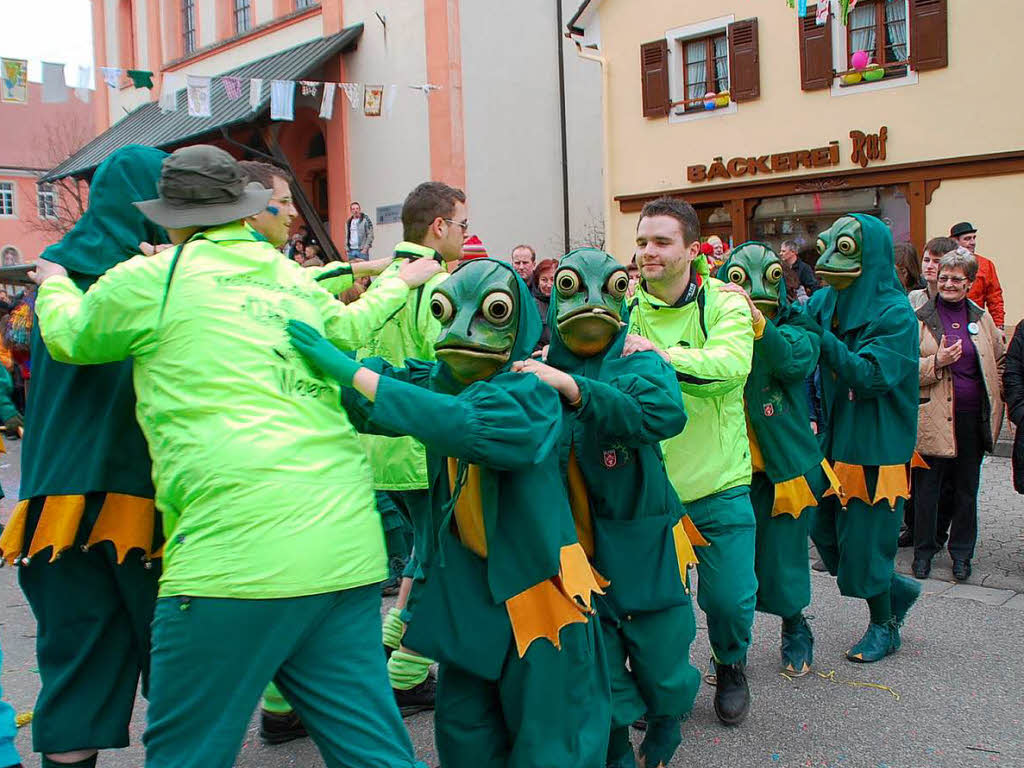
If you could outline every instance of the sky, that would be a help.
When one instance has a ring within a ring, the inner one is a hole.
[[[93,65],[91,0],[0,0],[3,7],[0,25],[0,57],[29,59],[29,80],[38,83],[41,79],[41,61],[60,62],[67,65],[65,76],[67,83],[76,82],[78,65]]]

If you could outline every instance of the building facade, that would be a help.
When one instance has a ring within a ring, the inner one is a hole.
[[[62,103],[41,103],[41,84],[29,83],[29,104],[5,104],[0,107],[0,265],[7,266],[34,261],[45,248],[58,240],[80,213],[88,189],[72,180],[56,183],[40,183],[40,177],[68,154],[77,150],[95,135],[92,106],[73,97]]]
[[[565,242],[582,243],[587,233],[603,232],[601,188],[600,69],[578,58],[563,32],[564,19],[576,8],[576,0],[526,0],[512,4],[491,0],[185,0],[94,0],[94,35],[97,65],[154,71],[154,89],[134,89],[126,78],[119,89],[101,89],[94,104],[99,122],[112,133],[124,122],[140,123],[139,130],[120,129],[116,138],[171,148],[198,141],[212,141],[243,157],[242,145],[266,151],[269,140],[278,143],[315,210],[326,222],[339,250],[344,250],[344,225],[352,200],[375,220],[374,254],[382,255],[401,239],[401,225],[394,220],[395,208],[415,184],[433,178],[467,189],[472,228],[493,255],[507,257],[515,243],[532,242],[541,257],[562,254]],[[161,120],[154,107],[167,74],[213,75],[238,74],[260,61],[265,77],[373,84],[399,84],[390,116],[370,117],[350,108],[339,91],[332,120],[318,118],[319,99],[296,96],[295,121],[271,121],[259,110],[241,118],[226,105],[219,119],[215,84],[213,121],[195,118],[169,132],[162,127],[169,120],[184,121],[175,111]],[[269,56],[332,39],[346,31],[359,33],[311,70],[278,70]],[[60,169],[86,175],[101,153],[91,151],[85,161]],[[428,94],[409,86],[426,84],[440,86]],[[108,153],[116,142],[100,138]]]
[[[579,6],[566,24],[583,55],[603,60],[604,82],[609,238],[614,252],[624,261],[631,256],[638,214],[644,202],[666,193],[683,197],[697,207],[705,234],[717,234],[734,245],[751,238],[777,245],[786,238],[814,244],[817,234],[844,212],[866,212],[888,222],[896,241],[911,241],[919,250],[930,237],[947,234],[954,223],[970,220],[979,230],[978,252],[994,260],[1004,289],[1008,325],[1024,316],[1024,264],[1016,258],[1015,211],[1024,196],[1024,143],[1020,130],[1024,105],[1010,95],[1001,72],[1012,72],[1016,31],[1006,20],[1017,16],[1018,6],[1010,0],[859,0],[844,24],[835,2],[828,10],[811,4],[803,19],[783,0],[711,0],[674,3],[616,0],[590,0]]]

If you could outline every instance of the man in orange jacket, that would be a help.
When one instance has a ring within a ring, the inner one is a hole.
[[[1005,318],[1003,295],[994,263],[976,252],[977,229],[969,222],[961,222],[951,227],[950,236],[974,255],[978,263],[978,272],[967,297],[980,307],[988,310],[997,326],[1002,330]]]

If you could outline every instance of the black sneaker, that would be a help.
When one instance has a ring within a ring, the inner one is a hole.
[[[970,561],[966,559],[954,558],[952,562],[952,574],[955,580],[961,582],[966,581],[971,577],[972,570]]]
[[[727,725],[739,725],[746,717],[749,711],[751,699],[745,673],[745,666],[742,662],[731,665],[716,663],[716,691],[714,699],[714,707],[719,720]]]
[[[921,580],[926,579],[929,577],[931,569],[931,558],[921,558],[915,557],[912,563],[911,571],[914,577]]]
[[[286,713],[274,713],[261,709],[260,737],[267,745],[278,745],[309,736],[298,715],[293,711]]]
[[[431,672],[423,682],[407,690],[393,689],[396,701],[402,716],[406,717],[421,712],[434,709],[436,690],[436,678]]]
[[[393,576],[381,583],[381,593],[383,597],[393,597],[399,594],[401,583],[401,575],[397,576]]]

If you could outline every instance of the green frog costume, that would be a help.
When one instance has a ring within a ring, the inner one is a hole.
[[[747,242],[735,248],[717,274],[744,289],[762,315],[753,325],[755,335],[752,368],[743,391],[752,464],[751,498],[757,524],[755,567],[758,583],[757,610],[782,617],[781,653],[783,670],[790,675],[806,675],[813,662],[813,636],[802,611],[810,604],[811,592],[808,552],[809,525],[819,500],[828,487],[838,488],[838,483],[811,429],[807,386],[817,366],[821,340],[799,306],[789,302],[785,289],[782,261],[765,243]]]
[[[338,384],[318,376],[292,348],[284,328],[289,317],[300,317],[340,345],[358,347],[407,301],[409,287],[401,278],[386,278],[375,294],[347,307],[240,221],[266,205],[270,190],[249,184],[227,152],[202,145],[180,149],[163,162],[159,202],[144,204],[158,222],[173,208],[182,225],[204,226],[184,244],[151,257],[136,257],[111,269],[85,292],[68,277],[52,277],[41,285],[36,308],[42,337],[55,360],[82,364],[105,363],[132,358],[138,422],[151,450],[156,497],[167,539],[153,624],[152,683],[145,742],[148,768],[228,768],[233,764],[260,694],[272,677],[294,707],[329,765],[414,765],[413,750],[390,690],[379,638],[380,582],[386,575],[384,542],[365,453],[341,406]]]
[[[429,308],[442,327],[435,364],[410,361],[401,369],[378,359],[356,363],[299,322],[289,326],[297,349],[344,385],[348,412],[361,429],[387,434],[411,434],[425,445],[431,500],[429,520],[417,520],[415,546],[424,579],[413,592],[415,605],[404,643],[439,661],[435,733],[440,762],[447,768],[530,768],[534,766],[603,767],[607,750],[610,697],[602,639],[593,616],[592,595],[602,588],[579,542],[561,474],[557,451],[563,411],[557,393],[537,378],[509,372],[512,363],[529,357],[541,332],[541,320],[526,286],[507,263],[482,258],[464,264],[434,291]],[[366,376],[364,368],[379,371],[372,402],[350,390],[355,376]]]
[[[38,623],[37,654],[42,684],[33,719],[33,748],[44,755],[84,749],[125,747],[129,742],[128,729],[140,675],[145,693],[149,682],[150,629],[160,573],[161,525],[155,513],[149,450],[136,419],[131,361],[82,366],[55,360],[45,347],[36,322],[31,339],[32,379],[22,454],[21,498],[0,541],[0,557],[20,564],[19,581]],[[118,150],[99,166],[91,184],[88,210],[60,242],[47,249],[42,257],[68,269],[68,287],[84,292],[114,266],[137,254],[140,241],[165,242],[167,235],[130,204],[155,196],[164,152],[131,144]]]
[[[903,505],[909,494],[909,465],[913,458],[917,431],[919,342],[916,318],[895,274],[891,231],[881,220],[865,214],[844,215],[819,237],[816,272],[829,286],[814,293],[807,307],[821,337],[821,381],[824,422],[820,438],[841,485],[839,492],[827,491],[812,524],[811,536],[829,572],[836,577],[842,594],[867,600],[872,619],[864,636],[846,655],[853,662],[874,662],[900,649],[900,626],[921,589],[916,582],[893,572]]]
[[[708,631],[717,674],[716,711],[724,723],[736,724],[745,717],[749,703],[745,673],[745,662],[754,616],[757,588],[754,564],[756,529],[749,494],[751,475],[749,443],[744,425],[743,387],[750,370],[753,340],[750,312],[743,297],[719,290],[722,282],[710,277],[705,257],[698,257],[691,265],[690,284],[675,306],[666,305],[640,285],[632,302],[628,329],[650,340],[668,355],[676,376],[688,419],[687,428],[661,444],[669,477],[704,541],[698,552],[698,604],[707,615]],[[741,704],[735,709],[725,703],[727,699]]]
[[[548,323],[552,333],[546,363],[572,376],[580,391],[579,402],[570,407],[564,420],[560,451],[579,539],[597,571],[611,582],[607,594],[597,600],[613,695],[612,725],[607,765],[622,768],[635,765],[628,726],[646,713],[648,728],[640,753],[650,767],[669,764],[680,742],[680,720],[689,714],[701,680],[688,659],[696,631],[686,569],[697,561],[687,534],[683,507],[667,476],[659,442],[677,435],[686,424],[686,415],[673,370],[653,351],[624,356],[627,272],[610,254],[588,247],[565,255],[557,266]]]

